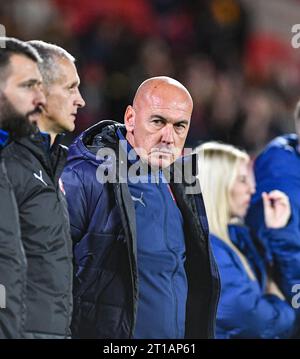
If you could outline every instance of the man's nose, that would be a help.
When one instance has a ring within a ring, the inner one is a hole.
[[[77,95],[75,104],[80,108],[84,107],[86,103],[85,102],[79,90],[78,89],[78,93]]]
[[[42,105],[43,107],[46,103],[46,98],[42,88],[40,87],[39,86],[36,90],[33,102],[34,102],[34,105],[37,106]]]
[[[174,143],[173,130],[173,125],[171,124],[167,124],[163,127],[162,132],[162,142],[165,143],[170,144]]]

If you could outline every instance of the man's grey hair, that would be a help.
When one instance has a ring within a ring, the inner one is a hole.
[[[50,85],[60,78],[61,74],[57,65],[57,59],[66,59],[74,63],[75,59],[71,54],[61,47],[54,44],[49,43],[39,40],[32,40],[27,42],[35,49],[36,49],[41,58],[42,58],[43,62],[38,64],[43,80],[43,82],[46,87]]]

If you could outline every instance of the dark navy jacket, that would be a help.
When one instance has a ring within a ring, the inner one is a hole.
[[[127,186],[119,172],[120,164],[127,160],[124,153],[118,149],[119,138],[116,134],[117,129],[125,127],[113,121],[102,121],[84,132],[70,148],[68,162],[63,175],[63,179],[68,201],[75,258],[74,307],[72,328],[73,336],[77,338],[132,338],[134,334],[139,296],[139,282],[137,266],[137,241],[134,204]],[[211,253],[208,241],[208,229],[203,201],[201,195],[186,194],[186,183],[169,183],[183,217],[186,252],[185,268],[188,284],[188,293],[186,311],[185,338],[206,338],[213,337],[216,308],[219,292],[219,282],[217,269]],[[99,179],[106,173],[114,173],[114,168],[117,178],[116,183],[99,183]],[[98,149],[110,148],[112,153],[96,155]]]
[[[44,339],[61,339],[70,337],[70,328],[72,313],[72,276],[73,272],[72,259],[72,246],[67,206],[60,178],[67,156],[67,150],[55,141],[49,154],[49,134],[47,143],[42,133],[38,131],[29,137],[17,139],[5,146],[1,153],[7,171],[6,176],[9,181],[12,200],[7,206],[7,212],[12,207],[16,207],[10,221],[14,220],[17,214],[18,220],[15,224],[16,237],[10,243],[16,245],[13,252],[6,249],[8,255],[20,252],[19,257],[15,256],[14,261],[19,260],[19,271],[26,265],[25,275],[15,281],[15,295],[18,301],[23,301],[22,312],[8,313],[11,317],[15,316],[20,318],[23,329],[23,337],[27,339],[35,338]],[[17,243],[20,236],[22,247]],[[26,259],[26,264],[23,258],[25,252]],[[11,306],[17,302],[10,301]],[[21,291],[20,282],[24,287]],[[15,263],[11,260],[12,268]],[[2,216],[5,220],[7,214]]]
[[[249,230],[245,227],[234,225],[229,225],[229,232],[232,241],[241,251],[246,257],[252,269],[256,276],[257,280],[251,280],[245,270],[237,254],[224,241],[211,234],[213,252],[216,259],[219,270],[221,281],[221,293],[217,315],[216,336],[221,339],[246,338],[258,338],[262,339],[281,338],[286,338],[292,334],[295,320],[295,310],[285,301],[280,300],[277,296],[265,294],[266,277],[265,264],[257,252],[253,244]]]
[[[5,295],[0,301],[6,308],[0,308],[0,339],[19,339],[23,337],[25,327],[26,311],[25,299],[26,291],[27,269],[27,262],[23,245],[21,238],[21,232],[18,207],[12,184],[8,177],[7,168],[2,157],[2,150],[8,143],[8,134],[0,129],[0,224],[0,281],[1,289],[5,288]],[[5,303],[2,303],[3,299]]]
[[[298,143],[298,137],[294,134],[290,134],[274,139],[258,157],[255,162],[255,174],[257,185],[257,190],[252,199],[250,209],[247,218],[247,222],[257,233],[259,237],[264,238],[264,244],[269,253],[269,261],[273,263],[277,278],[281,288],[286,297],[291,301],[294,295],[293,286],[300,283],[300,155],[297,149]],[[270,230],[266,230],[264,220],[261,193],[264,191],[268,192],[275,189],[281,190],[289,196],[292,212],[291,219],[286,227],[275,231]]]

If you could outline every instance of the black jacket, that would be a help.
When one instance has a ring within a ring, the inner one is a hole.
[[[118,138],[115,130],[121,125],[111,121],[103,121],[84,132],[70,148],[68,161],[62,177],[64,182],[69,206],[72,236],[74,244],[75,266],[76,274],[74,284],[74,312],[72,326],[72,335],[77,338],[131,338],[134,332],[139,293],[137,264],[135,211],[127,183],[123,183],[118,176],[116,183],[98,183],[96,175],[115,163],[109,154],[105,161],[97,152],[102,147],[113,149],[117,158],[115,174],[119,175],[119,164],[127,160],[118,157]],[[188,282],[188,290],[185,338],[213,338],[217,303],[219,294],[219,278],[208,240],[208,228],[203,201],[201,194],[194,195],[186,193],[186,183],[178,183],[170,182],[171,187],[184,219],[184,229],[186,244],[186,262],[185,266]]]
[[[6,296],[1,298],[1,302],[5,307],[0,308],[0,339],[17,339],[22,338],[24,330],[26,312],[25,307],[26,279],[27,264],[21,237],[18,208],[13,190],[12,185],[7,176],[7,170],[0,151],[0,275],[1,295]],[[3,293],[3,287],[5,290]]]
[[[27,272],[25,300],[26,312],[24,338],[61,338],[68,337],[72,308],[72,255],[68,215],[62,186],[59,179],[66,159],[66,149],[59,145],[55,144],[50,148],[45,138],[38,132],[30,138],[25,138],[11,143],[3,149],[2,154],[6,165],[8,176],[13,188],[18,208],[22,243],[24,247],[28,266]]]

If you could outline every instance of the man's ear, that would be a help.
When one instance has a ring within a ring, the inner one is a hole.
[[[134,108],[130,105],[128,105],[125,112],[124,117],[124,121],[127,132],[133,133],[135,125],[135,112]]]

